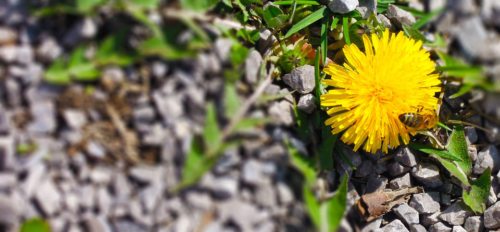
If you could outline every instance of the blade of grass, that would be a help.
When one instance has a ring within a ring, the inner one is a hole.
[[[325,17],[323,20],[323,22],[321,28],[321,61],[323,65],[324,63],[325,65],[327,56],[328,48],[328,36],[327,38],[328,31],[329,17]]]
[[[335,29],[337,26],[339,22],[340,18],[338,17],[334,17],[331,24],[330,29],[331,31]]]
[[[343,31],[344,39],[346,43],[347,44],[351,44],[351,42],[349,32],[349,21],[348,23],[349,18],[347,17],[343,17],[342,19]]]
[[[444,9],[445,8],[439,8],[429,13],[424,15],[412,25],[413,28],[418,30],[419,29],[428,23],[438,15],[442,13]]]
[[[315,63],[315,81],[316,85],[315,86],[315,90],[316,100],[318,104],[320,103],[321,89],[320,87],[321,85],[320,81],[321,83],[320,72],[321,72],[320,67],[320,48],[317,48],[316,50]]]
[[[323,7],[312,13],[294,25],[292,27],[286,34],[284,38],[287,38],[297,32],[301,30],[315,22],[325,17],[326,7],[323,6]]]

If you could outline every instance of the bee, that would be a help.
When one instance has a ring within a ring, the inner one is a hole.
[[[431,110],[424,110],[422,106],[418,106],[417,110],[414,112],[409,112],[400,114],[398,118],[402,123],[408,127],[409,127],[418,131],[434,128],[438,122],[438,112]]]

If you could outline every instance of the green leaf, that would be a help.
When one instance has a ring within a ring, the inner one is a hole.
[[[75,80],[82,81],[93,81],[97,80],[100,75],[100,71],[96,69],[96,67],[91,63],[83,63],[75,66],[69,67],[69,72]]]
[[[231,46],[231,51],[229,57],[230,60],[234,67],[238,67],[239,65],[243,64],[247,57],[249,52],[249,50],[247,47],[236,41],[233,44],[232,48]]]
[[[387,11],[388,7],[390,4],[394,4],[395,2],[395,0],[377,0],[377,12],[380,13],[385,13],[383,12]]]
[[[437,159],[450,173],[450,174],[454,176],[465,185],[467,186],[471,185],[470,184],[468,180],[468,176],[465,173],[460,167],[456,161],[451,161],[447,159],[441,158],[440,156],[434,155],[430,155],[433,157]]]
[[[189,57],[194,55],[192,51],[182,50],[182,48],[176,47],[172,45],[167,41],[160,36],[156,36],[149,39],[140,44],[138,51],[139,50],[143,56],[158,56],[167,60],[177,60]]]
[[[451,154],[446,150],[442,150],[436,149],[426,145],[422,144],[414,143],[410,143],[409,146],[413,149],[432,155],[435,155],[445,159],[447,159],[451,161],[464,161],[459,157],[455,156]]]
[[[419,19],[412,25],[412,28],[417,30],[428,23],[432,20],[437,16],[443,12],[444,8],[438,8],[424,15]]]
[[[321,61],[324,65],[326,63],[328,48],[328,33],[329,17],[325,17],[323,20],[321,27]]]
[[[243,132],[245,131],[253,128],[262,126],[268,123],[272,122],[273,121],[269,118],[262,118],[250,117],[248,118],[244,118],[239,121],[235,127],[233,131],[236,132]]]
[[[101,5],[108,1],[106,0],[76,0],[76,7],[77,11],[84,13],[91,13],[93,9]]]
[[[33,218],[23,222],[20,229],[21,232],[51,232],[51,230],[50,226],[48,222],[40,218]]]
[[[287,38],[297,32],[301,30],[315,22],[321,19],[327,15],[325,15],[326,11],[326,7],[324,6],[312,13],[294,25],[293,25],[291,29],[286,33],[285,38]]]
[[[200,11],[200,12],[209,10],[217,4],[218,0],[180,0],[180,1],[182,8],[188,9],[196,11]]]
[[[225,92],[224,99],[225,115],[227,118],[231,118],[234,116],[241,105],[241,103],[234,84],[226,82],[226,83],[224,87],[224,94]]]
[[[313,223],[316,227],[316,228],[320,228],[321,223],[320,212],[320,205],[318,201],[316,199],[313,193],[308,186],[304,185],[303,188],[303,192],[304,202],[309,215],[310,216]]]
[[[473,181],[470,191],[463,190],[463,200],[475,213],[480,214],[484,212],[486,208],[486,202],[488,198],[490,192],[491,182],[491,171],[489,167],[480,177]]]
[[[277,30],[285,26],[287,22],[289,16],[283,13],[283,11],[277,6],[272,4],[268,4],[264,7],[263,14],[263,18],[268,28],[272,28]]]
[[[218,126],[218,122],[217,118],[215,105],[211,101],[207,106],[206,111],[206,115],[205,124],[203,132],[203,137],[205,144],[206,147],[209,148],[209,151],[217,151],[221,142],[221,132]]]
[[[351,44],[350,36],[349,25],[349,18],[347,17],[343,17],[342,20],[343,29],[343,33],[344,39],[346,44]]]
[[[324,231],[337,231],[342,219],[346,209],[347,200],[348,180],[348,175],[345,174],[342,178],[341,182],[334,196],[324,203],[327,208],[327,216],[328,230]]]
[[[133,55],[124,52],[125,42],[125,33],[119,33],[108,37],[99,45],[94,58],[94,63],[95,63],[101,66],[111,65],[126,66],[134,62],[135,58]]]
[[[462,161],[457,161],[457,163],[467,176],[471,173],[472,166],[472,162],[468,153],[468,148],[466,140],[463,126],[458,125],[453,130],[448,141],[447,148],[450,154],[456,157]]]
[[[69,74],[65,69],[64,65],[64,61],[61,59],[56,59],[47,70],[44,75],[44,80],[51,84],[60,85],[66,85],[70,83],[71,83],[71,78]]]
[[[474,88],[474,85],[468,84],[462,84],[457,92],[456,92],[448,97],[451,99],[457,98],[461,96],[462,96],[470,91]]]
[[[130,3],[137,7],[141,8],[142,10],[149,9],[154,9],[159,5],[160,1],[161,0],[128,0]],[[200,1],[198,2],[203,2],[201,1]]]
[[[322,129],[322,141],[320,145],[318,150],[321,170],[331,170],[334,168],[333,151],[335,145],[338,137],[337,135],[333,135],[330,130],[329,127],[323,126]]]
[[[182,172],[182,179],[180,185],[182,187],[188,186],[193,184],[197,182],[202,175],[211,168],[207,158],[203,154],[202,145],[197,139],[193,139],[190,150],[187,154],[186,158]]]
[[[422,42],[426,42],[426,38],[425,37],[418,29],[414,29],[413,27],[406,25],[403,24],[402,26],[404,31],[407,36],[416,40],[421,40]]]
[[[299,153],[297,149],[295,148],[290,144],[288,144],[288,151],[290,155],[291,161],[293,165],[304,177],[308,186],[312,186],[315,182],[316,178],[316,172],[314,167],[313,166],[313,161],[310,159]]]

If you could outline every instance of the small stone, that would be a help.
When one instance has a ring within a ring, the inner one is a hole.
[[[484,224],[485,228],[490,229],[495,229],[500,228],[500,202],[498,202],[488,208],[484,213]]]
[[[106,185],[111,182],[112,172],[109,168],[101,167],[96,167],[94,168],[93,168],[90,174],[90,178],[93,183],[101,185]]]
[[[328,7],[332,12],[337,13],[344,14],[353,11],[359,4],[358,0],[332,0],[328,3]]]
[[[459,226],[453,226],[452,232],[467,232],[463,227]]]
[[[51,216],[58,212],[61,207],[62,196],[61,195],[52,181],[46,180],[40,184],[37,188],[35,195],[35,199],[37,203],[43,211],[44,215]]]
[[[293,203],[294,199],[294,195],[291,189],[285,184],[281,182],[280,181],[277,185],[277,188],[279,200],[282,205],[287,205]]]
[[[264,172],[264,168],[265,168],[261,162],[254,160],[250,160],[246,162],[245,163],[242,170],[242,180],[247,183],[253,185],[257,185],[264,184],[266,183],[268,179]]]
[[[0,60],[5,62],[8,63],[15,61],[17,54],[17,50],[19,49],[15,46],[1,46],[0,49]]]
[[[361,13],[362,17],[366,19],[368,17],[373,13],[377,14],[377,0],[359,0],[359,5],[357,8],[357,10]]]
[[[218,57],[221,61],[225,63],[228,62],[229,58],[229,54],[233,45],[233,43],[231,39],[220,38],[216,40],[214,45],[215,51]]]
[[[151,70],[152,74],[155,78],[160,79],[164,78],[168,71],[169,70],[167,65],[165,62],[157,61],[156,61],[151,64]]]
[[[415,23],[416,21],[415,17],[410,13],[396,6],[391,4],[388,8],[387,11],[387,17],[392,20],[395,21],[400,25],[411,25]]]
[[[104,187],[99,187],[96,191],[96,199],[97,207],[100,213],[101,213],[104,215],[108,215],[111,210],[112,200],[111,196],[109,193],[108,189]]]
[[[440,214],[439,219],[440,219],[452,225],[463,225],[465,221],[465,219],[472,215],[472,213],[471,213],[465,209],[462,202],[456,202],[450,206]]]
[[[251,84],[253,84],[257,83],[259,75],[261,69],[261,65],[263,60],[261,54],[257,51],[253,49],[249,52],[249,53],[245,61],[245,77],[247,82]]]
[[[308,94],[301,96],[297,105],[297,108],[307,113],[309,113],[313,112],[314,109],[316,109],[316,105],[315,98],[312,94]]]
[[[385,177],[378,175],[370,175],[368,178],[366,189],[366,193],[371,193],[385,189],[386,186],[388,182],[388,179]]]
[[[410,174],[408,173],[403,176],[398,178],[396,178],[390,181],[389,186],[391,189],[395,190],[404,188],[413,186],[411,185]]]
[[[284,82],[294,90],[295,90],[302,94],[306,94],[311,92],[314,88],[315,86],[314,67],[311,65],[305,65],[295,69],[290,73],[289,74],[285,74],[282,78]]]
[[[11,188],[17,184],[17,176],[13,173],[0,173],[0,190],[6,190],[10,188]]]
[[[398,162],[391,162],[388,166],[388,173],[392,176],[399,176],[410,171],[410,167],[405,166],[401,164]]]
[[[93,216],[87,216],[83,221],[83,226],[85,229],[85,231],[105,232],[110,232],[112,231],[110,226],[107,221],[107,219],[103,216],[97,216],[99,217]]]
[[[159,166],[155,167],[156,166],[147,166],[143,165],[145,166],[134,166],[133,168],[129,169],[129,175],[133,178],[139,182],[146,184],[152,184],[154,185],[163,183],[163,168]]]
[[[470,17],[463,20],[461,24],[457,26],[456,31],[458,41],[466,55],[467,55],[473,58],[479,58],[484,60],[495,59],[499,57],[498,52],[500,48],[499,43],[495,43],[489,38],[488,33],[480,17],[476,16],[477,17]]]
[[[39,46],[37,47],[36,52],[37,55],[42,61],[49,62],[53,61],[61,55],[63,51],[61,47],[55,39],[51,37],[47,38],[43,38]]]
[[[433,224],[435,225],[430,226],[429,231],[432,232],[451,232],[452,229],[448,227],[444,224],[442,222],[438,222],[438,223]]]
[[[464,127],[466,138],[468,140],[469,144],[475,144],[478,140],[478,135],[476,129],[474,127],[468,126],[469,127]]]
[[[435,212],[437,213],[429,214],[425,214],[421,215],[421,216],[420,220],[422,225],[426,227],[429,227],[440,221],[438,218],[440,214],[440,212]]]
[[[0,170],[4,170],[12,168],[16,167],[15,166],[15,141],[13,136],[0,136]]]
[[[414,194],[409,204],[412,208],[416,209],[419,213],[424,214],[429,214],[433,213],[438,212],[440,211],[440,207],[439,203],[432,198],[428,193],[421,193],[419,194]]]
[[[120,220],[116,220],[113,222],[113,226],[114,230],[111,231],[121,231],[128,232],[126,231],[141,232],[145,232],[149,231],[148,229],[141,225],[137,224],[130,220],[124,219]]]
[[[413,224],[411,225],[410,226],[410,232],[425,232],[427,231],[425,227],[419,224]]]
[[[91,140],[87,142],[85,148],[87,153],[94,158],[99,159],[104,159],[106,155],[106,150],[101,144]]]
[[[362,232],[369,232],[378,231],[382,222],[382,218],[378,218],[371,222],[370,222],[363,227],[361,231]]]
[[[212,207],[214,203],[213,204],[212,200],[208,194],[197,192],[190,192],[186,194],[186,201],[193,207],[204,210],[208,210]]]
[[[84,112],[79,110],[67,109],[63,111],[63,116],[66,122],[70,128],[74,129],[78,129],[82,128],[86,123],[87,125],[87,118]]]
[[[13,201],[11,197],[10,198],[4,195],[0,195],[0,228],[4,231],[20,231],[18,227],[19,227],[19,216],[20,210],[19,205],[16,205]]]
[[[42,101],[30,106],[31,115],[34,119],[28,126],[28,131],[35,133],[43,134],[48,133],[53,133],[57,127],[55,110],[55,106],[53,102],[49,101]]]
[[[219,215],[219,220],[225,221],[226,220],[231,220],[237,224],[241,229],[243,231],[252,231],[252,226],[270,217],[270,215],[265,211],[261,210],[254,205],[243,201],[235,200],[231,200],[221,203],[217,204]]]
[[[291,103],[285,100],[280,100],[282,101],[271,103],[270,107],[269,108],[269,113],[271,117],[275,122],[289,126],[293,124],[294,120],[293,111],[293,107]]]
[[[361,164],[355,171],[355,176],[358,177],[365,177],[373,173],[374,171],[374,166],[372,162],[373,161],[368,160],[364,160]]]
[[[497,202],[498,199],[493,188],[493,186],[491,186],[490,189],[490,193],[487,200],[486,206],[488,207],[492,205]]]
[[[473,170],[475,174],[482,174],[487,168],[491,169],[493,173],[495,173],[499,170],[500,166],[500,156],[497,149],[494,145],[489,145],[478,153],[478,157],[474,165],[474,169]]]
[[[277,206],[277,200],[276,196],[275,191],[272,185],[268,183],[269,184],[264,184],[259,186],[256,191],[255,194],[255,199],[257,203],[258,204],[265,208],[272,208]]]
[[[13,44],[16,42],[17,38],[17,33],[16,31],[11,29],[12,28],[4,27],[0,27],[0,45]]]
[[[156,116],[154,108],[150,106],[146,105],[147,106],[135,107],[133,110],[133,116],[136,124],[138,124],[142,122],[152,122],[155,120],[155,116]]]
[[[409,148],[403,148],[398,150],[395,156],[395,160],[404,165],[408,167],[413,167],[417,165],[417,162],[415,156],[411,151]]]
[[[419,163],[416,167],[415,171],[412,171],[412,176],[427,187],[435,188],[440,186],[444,183],[441,180],[440,174],[439,173],[439,169],[436,165],[428,163]]]
[[[479,216],[471,216],[466,219],[464,226],[465,230],[471,232],[478,232],[483,231],[483,225],[482,218]]]
[[[402,204],[394,208],[393,210],[399,218],[403,221],[408,225],[414,224],[418,224],[419,222],[419,215],[418,211],[417,211],[405,203]]]
[[[381,231],[386,232],[409,232],[409,231],[400,220],[396,219],[397,220],[393,220],[392,222],[381,228]]]
[[[76,23],[66,34],[63,40],[65,45],[74,45],[84,39],[88,39],[92,38],[96,35],[98,28],[95,21],[91,18],[87,17],[82,20]]]
[[[202,184],[212,191],[214,198],[221,199],[225,199],[230,198],[234,196],[238,193],[238,189],[239,185],[238,180],[232,177],[222,177],[214,178],[214,177],[210,175],[206,175],[203,179]]]
[[[391,22],[386,16],[382,14],[378,14],[377,17],[378,22],[382,24],[383,25],[387,28],[391,28],[392,26]]]

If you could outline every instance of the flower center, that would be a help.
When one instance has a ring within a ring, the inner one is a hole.
[[[386,88],[383,87],[378,85],[374,87],[370,94],[371,97],[376,99],[379,103],[386,103],[392,101],[393,97],[393,91],[387,88]]]

